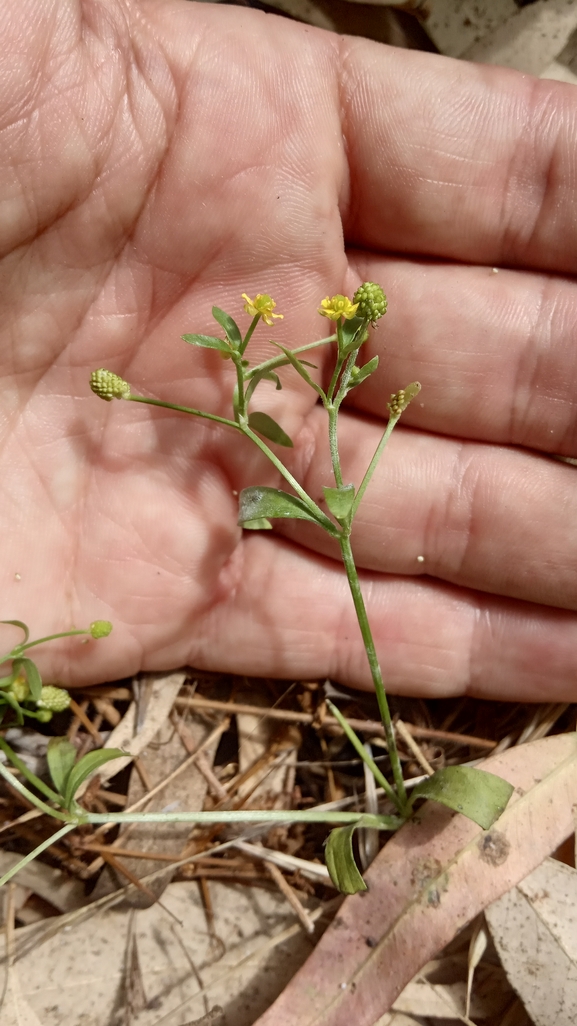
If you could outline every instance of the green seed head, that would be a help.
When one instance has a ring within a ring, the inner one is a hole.
[[[64,689],[49,685],[42,687],[40,697],[37,703],[38,710],[48,710],[51,712],[61,712],[65,710],[69,707],[71,699],[69,693]]]
[[[107,637],[111,632],[113,628],[111,622],[104,620],[97,620],[90,624],[89,631],[92,637],[96,639]]]
[[[124,399],[130,397],[130,385],[120,377],[114,373],[105,369],[101,368],[91,372],[90,383],[90,387],[95,394],[106,401],[110,401],[115,398],[118,399]]]
[[[353,298],[353,302],[358,304],[357,316],[361,316],[374,323],[378,320],[386,313],[387,307],[387,300],[383,290],[380,285],[372,282],[365,282],[356,291]]]
[[[387,404],[390,411],[393,416],[399,416],[407,407],[411,401],[421,391],[421,384],[418,382],[414,382],[395,393],[391,394],[391,401]]]

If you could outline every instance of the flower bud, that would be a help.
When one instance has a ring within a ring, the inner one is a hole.
[[[115,398],[120,399],[124,399],[130,397],[130,385],[124,380],[114,373],[101,367],[91,373],[90,382],[90,387],[95,394],[106,401],[110,401]]]
[[[373,323],[380,319],[386,312],[387,308],[387,300],[383,290],[380,285],[372,282],[365,282],[356,291],[353,298],[354,303],[358,304],[357,316],[361,316]]]
[[[90,626],[89,631],[92,637],[96,639],[107,637],[111,632],[113,628],[112,624],[108,621],[104,620],[96,620]]]
[[[64,689],[54,686],[48,685],[42,687],[40,697],[37,702],[37,706],[39,710],[48,710],[51,712],[61,712],[65,710],[69,707],[71,699],[69,693]]]
[[[391,401],[387,404],[390,411],[393,416],[399,416],[407,407],[411,401],[421,391],[421,384],[418,382],[414,382],[395,393],[391,394]]]

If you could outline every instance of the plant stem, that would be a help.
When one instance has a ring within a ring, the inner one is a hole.
[[[351,509],[350,516],[351,521],[355,514],[371,479],[378,463],[381,455],[389,439],[396,424],[400,418],[400,414],[394,416],[391,414],[388,424],[378,445],[363,478],[355,496]]]
[[[61,800],[58,794],[33,773],[11,748],[2,736],[0,738],[0,748],[14,766],[28,781],[48,799],[55,802],[60,802]]]
[[[402,812],[407,808],[407,797],[389,708],[379,663],[354,560],[349,531],[343,531],[339,538],[342,556],[369,665],[385,733],[389,756]]]
[[[241,356],[243,355],[255,329],[260,319],[260,314],[254,315],[254,317],[238,350]]]
[[[240,425],[235,421],[202,411],[194,408],[190,408],[183,406],[150,398],[130,395],[126,397],[127,401],[137,402],[145,404],[159,407],[200,417],[206,419],[240,430]]]
[[[373,759],[368,753],[365,746],[341,712],[331,701],[327,699],[327,706],[341,726],[346,736],[351,743],[362,760],[368,767],[376,781],[383,789],[388,798],[399,808],[400,802],[399,797],[386,779]]]
[[[251,379],[257,372],[274,370],[279,367],[288,365],[289,361],[285,356],[276,356],[260,364],[250,368],[245,368],[245,380]],[[291,351],[294,356],[332,342],[336,340],[336,335],[334,335],[297,348]]]
[[[338,446],[338,435],[337,431],[338,415],[338,407],[332,402],[328,402],[325,406],[328,415],[329,433],[329,444],[332,467],[337,487],[342,487],[343,483]]]
[[[333,537],[339,537],[340,531],[317,505],[270,448],[266,444],[247,424],[240,426],[242,432],[256,444],[291,486],[324,529]]]
[[[396,830],[405,821],[396,816],[385,816],[354,812],[334,812],[307,810],[300,811],[268,810],[241,810],[235,811],[152,813],[84,813],[76,818],[78,822],[95,824],[110,823],[173,823],[188,822],[192,824],[209,824],[261,822],[266,823],[319,823],[349,825],[364,820],[362,825],[387,830]]]
[[[47,848],[56,843],[63,837],[72,830],[76,828],[76,823],[63,825],[64,826],[45,840],[0,878],[0,888],[6,883],[23,868],[40,854]]]
[[[49,806],[30,791],[20,782],[16,776],[6,769],[4,765],[0,762],[0,774],[8,783],[32,804],[46,814],[61,821],[68,822],[72,821],[70,815],[58,811]]]

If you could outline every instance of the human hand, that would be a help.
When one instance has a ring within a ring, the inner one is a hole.
[[[571,700],[577,663],[577,471],[547,454],[575,455],[576,290],[575,135],[577,96],[572,87],[329,34],[249,10],[162,0],[5,1],[1,8],[0,129],[2,324],[2,617],[27,620],[36,636],[105,618],[115,622],[111,638],[84,646],[75,639],[36,652],[47,678],[83,683],[182,665],[284,677],[331,677],[368,687],[365,657],[345,578],[322,533],[299,523],[263,535],[238,529],[236,492],[248,484],[278,483],[258,453],[227,429],[135,404],[99,402],[87,388],[91,368],[107,366],[129,381],[134,392],[230,415],[231,365],[179,341],[183,332],[212,332],[210,310],[214,302],[243,322],[241,293],[269,292],[284,315],[269,335],[294,348],[326,333],[315,309],[326,294],[352,293],[362,280],[379,281],[389,297],[389,312],[367,344],[367,355],[381,354],[379,372],[358,390],[340,422],[345,480],[359,481],[382,430],[389,394],[418,377],[424,388],[396,431],[357,516],[353,541],[388,689],[432,697],[465,693],[506,699]],[[293,371],[284,374],[282,393],[262,385],[257,406],[272,413],[296,442],[290,467],[315,497],[330,480],[324,416]],[[249,353],[255,362],[271,351],[262,326]],[[315,360],[326,373],[328,353]]]

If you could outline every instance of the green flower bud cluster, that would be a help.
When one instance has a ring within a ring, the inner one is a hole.
[[[38,709],[52,712],[61,712],[65,710],[69,707],[71,699],[69,693],[64,689],[54,686],[48,685],[42,687],[40,697],[37,703]]]
[[[98,620],[91,623],[89,629],[92,638],[98,639],[109,636],[113,628],[111,622],[104,620]]]
[[[374,323],[378,320],[386,313],[387,307],[387,299],[381,286],[372,282],[365,282],[356,291],[353,298],[353,303],[357,304],[357,316],[361,316],[366,319]]]
[[[421,390],[421,384],[418,382],[414,382],[395,393],[391,394],[391,401],[387,404],[390,411],[393,416],[399,416],[407,407],[411,401]]]
[[[130,395],[130,385],[120,377],[114,373],[101,367],[91,373],[90,382],[90,388],[95,394],[106,401],[110,401],[115,398],[118,399],[127,399]]]

